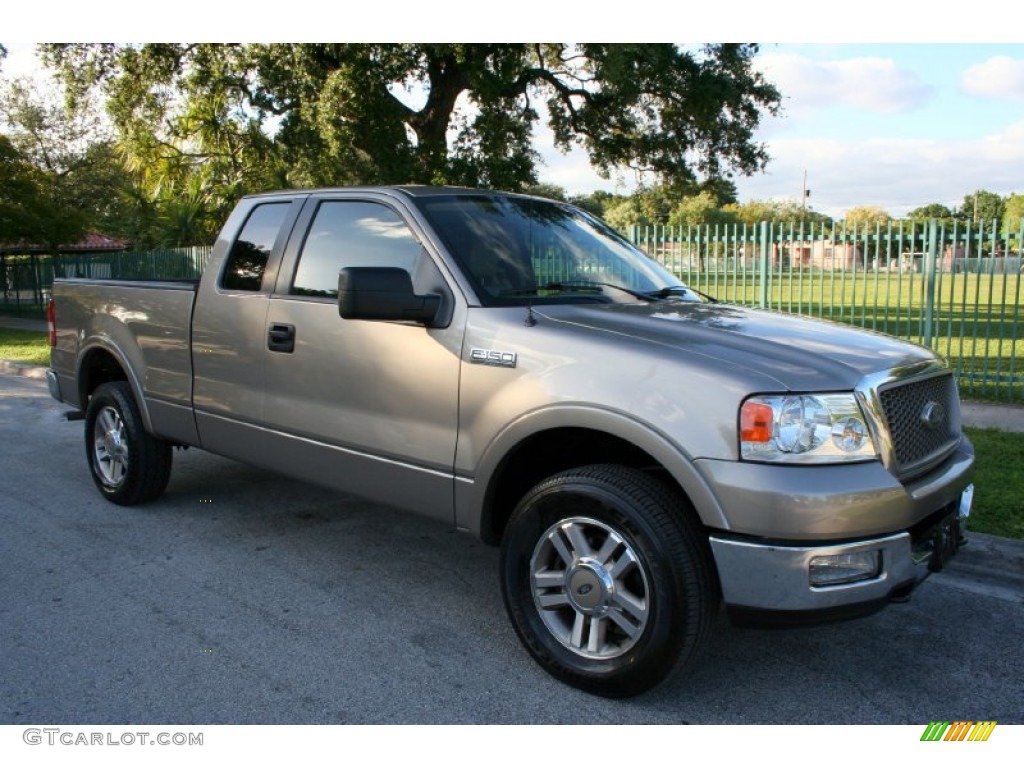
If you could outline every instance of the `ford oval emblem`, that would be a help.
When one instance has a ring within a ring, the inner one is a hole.
[[[581,596],[585,596],[592,591],[592,585],[588,584],[582,584],[577,590],[577,594]]]
[[[929,401],[924,407],[921,412],[921,420],[925,427],[933,431],[937,430],[945,424],[946,420],[946,410],[942,404],[934,401]]]

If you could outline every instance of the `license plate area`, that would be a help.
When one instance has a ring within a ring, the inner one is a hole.
[[[974,491],[974,485],[969,485],[963,491],[959,499],[949,504],[910,530],[912,537],[912,559],[915,565],[920,566],[926,565],[929,571],[934,572],[942,570],[947,563],[956,556],[962,546],[966,545],[966,522],[971,513]]]
[[[932,554],[928,561],[928,569],[934,571],[942,570],[945,565],[956,556],[965,540],[961,531],[961,520],[958,513],[954,512],[940,519],[931,532],[930,541]]]

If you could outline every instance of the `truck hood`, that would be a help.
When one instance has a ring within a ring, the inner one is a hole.
[[[926,348],[882,334],[822,320],[731,305],[688,302],[660,302],[649,304],[574,304],[534,307],[534,313],[548,319],[677,349],[686,356],[699,356],[706,365],[710,361],[770,377],[786,389],[802,391],[851,389],[867,374],[936,359],[936,355]]]

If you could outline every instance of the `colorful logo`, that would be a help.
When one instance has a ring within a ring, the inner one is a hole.
[[[920,740],[925,741],[987,741],[998,722],[995,721],[957,721],[953,722],[947,721],[931,721],[926,728]]]

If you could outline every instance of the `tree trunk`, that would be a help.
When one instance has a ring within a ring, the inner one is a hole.
[[[439,52],[428,48],[428,78],[429,96],[425,106],[409,118],[408,123],[416,135],[417,143],[417,161],[419,181],[423,183],[447,182],[446,173],[448,151],[447,134],[459,95],[469,87],[469,79],[465,64],[457,59],[452,51]]]

